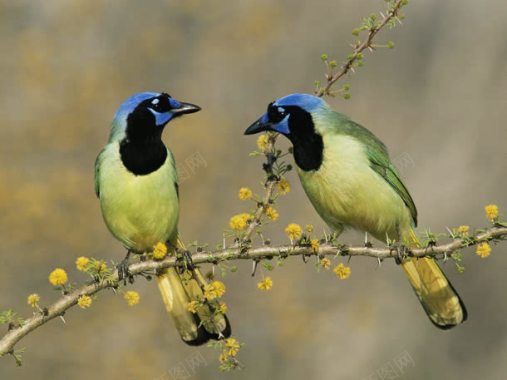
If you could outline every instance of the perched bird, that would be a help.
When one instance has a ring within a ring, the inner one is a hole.
[[[130,252],[140,254],[151,251],[158,242],[167,243],[173,251],[181,245],[178,239],[179,200],[177,175],[174,158],[171,151],[165,146],[161,138],[165,126],[169,121],[182,115],[199,111],[200,107],[192,104],[180,102],[165,93],[144,92],[133,95],[122,104],[113,119],[109,140],[96,159],[95,168],[95,190],[100,202],[102,214],[108,229],[128,250],[126,261]],[[231,332],[227,317],[216,311],[216,302],[208,301],[193,313],[188,310],[189,301],[204,300],[203,292],[206,282],[198,269],[192,268],[189,272],[170,268],[157,275],[157,281],[165,306],[184,342],[190,345],[200,345],[210,340],[229,336]]]
[[[328,225],[340,234],[346,226],[367,232],[383,242],[396,240],[410,247],[419,246],[418,241],[413,229],[417,223],[417,209],[397,170],[390,160],[386,146],[371,132],[340,113],[334,112],[326,102],[318,97],[307,94],[291,94],[268,104],[267,112],[246,130],[244,134],[252,134],[264,131],[274,131],[286,136],[293,144],[293,153],[300,180],[307,195],[317,212]],[[430,320],[439,328],[448,329],[465,321],[468,314],[461,299],[434,259],[430,258],[405,258],[400,264]]]

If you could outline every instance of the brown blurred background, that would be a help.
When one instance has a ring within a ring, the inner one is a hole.
[[[113,114],[126,97],[138,91],[167,91],[178,99],[199,104],[204,110],[169,125],[164,137],[178,160],[181,172],[181,231],[185,239],[218,244],[231,215],[248,208],[236,198],[240,185],[259,191],[260,159],[247,156],[255,146],[255,138],[242,136],[243,130],[264,111],[268,101],[295,91],[312,92],[314,80],[322,78],[321,52],[339,60],[348,54],[351,31],[367,14],[384,8],[381,0],[252,1],[43,1],[0,1],[0,123],[0,240],[0,311],[11,307],[25,317],[31,313],[25,297],[36,290],[46,304],[57,298],[46,277],[56,265],[67,269],[72,281],[81,282],[86,278],[73,268],[76,257],[83,255],[118,261],[125,253],[104,226],[93,190],[94,160],[107,138]],[[294,258],[271,274],[275,283],[271,292],[260,292],[250,274],[250,264],[241,264],[238,272],[225,277],[230,317],[236,337],[246,343],[239,356],[246,369],[228,375],[216,371],[218,352],[206,347],[198,349],[183,345],[166,316],[155,284],[140,279],[135,285],[142,298],[139,306],[130,309],[122,298],[105,291],[88,311],[75,308],[67,313],[65,326],[57,319],[28,336],[17,346],[27,348],[21,370],[8,358],[0,358],[0,379],[181,379],[185,378],[272,379],[504,379],[507,372],[507,303],[505,283],[507,244],[494,247],[491,257],[483,261],[469,251],[465,260],[466,272],[459,275],[451,261],[444,268],[468,306],[470,321],[451,331],[439,331],[427,319],[400,270],[391,260],[378,268],[375,260],[358,258],[351,260],[352,277],[339,282],[331,272],[316,273],[312,264]],[[332,106],[369,128],[388,145],[419,208],[421,230],[443,231],[445,227],[463,224],[479,227],[486,225],[483,206],[494,201],[507,215],[507,152],[507,34],[505,1],[410,1],[404,26],[382,33],[380,41],[395,40],[396,48],[366,55],[365,66],[347,80],[352,86],[352,100],[330,99]],[[280,220],[265,232],[276,242],[285,242],[283,229],[288,222],[313,223],[320,232],[324,227],[300,188],[295,173],[290,173],[293,191],[279,202]],[[346,233],[343,242],[362,242],[361,234]]]

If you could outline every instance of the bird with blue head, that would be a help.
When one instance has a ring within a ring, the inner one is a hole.
[[[383,242],[392,241],[401,242],[409,247],[415,247],[420,245],[414,230],[417,224],[417,210],[413,200],[394,165],[390,160],[387,148],[372,132],[332,109],[322,98],[307,94],[290,94],[269,104],[266,112],[245,131],[247,135],[267,131],[277,132],[288,138],[293,146],[293,153],[297,171],[306,194],[317,212],[326,223],[339,234],[348,227],[367,232]],[[460,297],[433,258],[400,258],[400,263],[413,289],[430,320],[439,328],[447,329],[466,321],[467,311]]]
[[[120,107],[114,117],[108,142],[98,155],[95,166],[95,192],[100,201],[100,206],[105,223],[110,231],[127,249],[127,257],[119,267],[119,276],[128,278],[128,258],[130,253],[141,254],[152,251],[158,243],[166,243],[171,250],[183,247],[178,237],[179,201],[179,189],[175,162],[172,152],[167,148],[162,140],[162,134],[166,124],[183,115],[198,112],[201,107],[176,100],[166,93],[144,92],[129,97]],[[189,312],[188,307],[190,301],[204,301],[203,289],[208,284],[197,267],[186,271],[170,268],[157,274],[157,282],[166,308],[184,342],[191,345],[202,345],[210,339],[217,339],[230,336],[231,330],[227,317],[223,314],[216,312],[216,306],[211,301],[199,307],[196,313]]]

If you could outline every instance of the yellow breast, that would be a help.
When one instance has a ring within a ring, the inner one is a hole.
[[[170,154],[165,163],[156,171],[147,175],[137,176],[126,170],[121,161],[118,143],[113,143],[107,148],[106,157],[102,162],[99,173],[100,179],[100,201],[103,217],[111,233],[130,249],[140,253],[149,250],[159,241],[165,242],[176,234],[179,212],[179,205],[177,191],[175,186],[176,176]]]
[[[306,193],[316,210],[328,225],[338,230],[344,227],[351,227],[368,232],[380,240],[385,241],[386,234],[392,239],[397,239],[399,226],[410,225],[410,213],[401,198],[391,186],[377,173],[371,168],[366,152],[362,144],[351,136],[335,134],[328,136],[324,136],[324,149],[323,162],[318,171],[304,172],[298,168],[298,173]]]

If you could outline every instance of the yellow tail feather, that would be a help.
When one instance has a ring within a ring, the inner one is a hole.
[[[421,303],[430,320],[439,328],[446,329],[453,327],[465,321],[467,317],[467,311],[460,297],[433,258],[408,258],[401,264],[410,283]],[[409,247],[420,247],[419,241],[414,231],[411,228],[404,239],[405,244]]]
[[[207,284],[200,271],[196,268],[192,270],[182,271],[175,268],[168,268],[157,276],[157,283],[162,296],[163,301],[167,311],[172,318],[179,333],[184,342],[191,345],[200,345],[205,343],[210,339],[219,339],[230,336],[231,332],[230,325],[226,316],[216,311],[217,301],[205,301],[203,289]],[[197,312],[193,313],[188,310],[188,304],[192,301],[198,301]],[[178,248],[185,248],[179,239],[174,242]],[[174,249],[168,248],[174,254]]]

